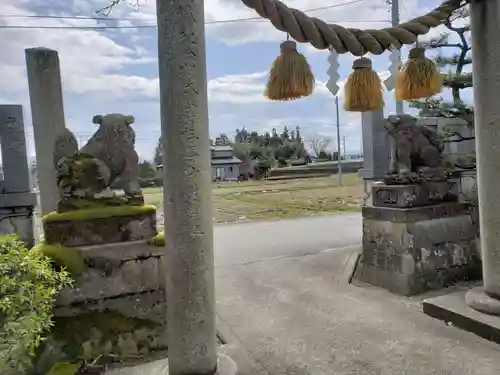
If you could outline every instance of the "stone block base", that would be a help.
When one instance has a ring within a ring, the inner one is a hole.
[[[394,185],[374,184],[372,188],[373,205],[379,207],[390,207],[405,208],[418,207],[436,204],[444,202],[453,202],[458,200],[458,183],[450,181],[442,182],[428,182],[420,184]]]
[[[54,311],[54,324],[47,339],[37,353],[36,366],[39,373],[46,373],[55,357],[58,362],[64,357],[70,362],[78,356],[91,360],[101,355],[110,355],[119,360],[129,360],[140,357],[146,357],[154,353],[167,350],[166,313],[167,309],[163,284],[164,274],[160,249],[150,245],[145,241],[136,241],[78,248],[88,266],[87,272],[75,277],[73,287],[62,290],[56,300]]]
[[[447,323],[475,334],[483,338],[500,344],[500,317],[482,313],[467,306],[465,298],[466,291],[461,291],[442,296],[427,299],[423,301],[423,312],[432,317],[442,320]]]
[[[46,243],[55,243],[70,247],[105,244],[150,239],[154,237],[157,233],[156,228],[156,211],[154,210],[124,215],[109,215],[105,217],[100,216],[92,217],[92,210],[86,210],[89,214],[87,219],[81,212],[75,211],[75,218],[71,217],[71,213],[53,214],[49,214],[47,218],[42,218],[45,237]]]
[[[101,356],[108,356],[114,361],[133,362],[140,358],[146,359],[158,353],[164,353],[168,350],[167,335],[167,326],[164,318],[166,311],[166,303],[163,291],[149,292],[114,298],[109,298],[98,301],[54,308],[53,326],[46,339],[39,348],[35,362],[38,373],[47,373],[53,363],[64,359],[71,361],[82,358],[91,361]]]
[[[80,303],[98,301],[108,298],[115,298],[119,296],[155,291],[162,289],[164,274],[162,270],[161,248],[151,246],[144,241],[129,242],[81,247],[77,249],[83,257],[89,267],[85,273],[75,277],[74,285],[61,291],[56,301],[56,306],[65,306]]]
[[[481,277],[481,265],[477,256],[476,241],[476,232],[465,203],[443,203],[438,205],[405,209],[397,208],[363,207],[363,248],[361,261],[356,271],[355,278],[361,281],[384,288],[392,292],[406,296],[423,293],[428,290],[442,288],[457,281],[477,279]]]

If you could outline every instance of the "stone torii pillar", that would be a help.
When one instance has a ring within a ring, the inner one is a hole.
[[[65,128],[65,123],[60,68],[58,52],[47,48],[30,48],[25,50],[31,110],[35,144],[38,181],[40,199],[41,213],[46,214],[56,210],[59,195],[53,154],[56,135]]]
[[[237,367],[229,357],[217,353],[216,332],[213,239],[212,185],[210,163],[208,110],[203,0],[157,0],[158,47],[162,140],[164,147],[164,158],[163,163],[165,243],[167,317],[168,337],[168,370],[170,375],[188,375],[235,374]]]
[[[499,192],[500,182],[500,105],[500,43],[498,39],[500,32],[500,0],[472,0],[470,4],[472,45],[475,47],[472,56],[472,62],[474,98],[478,196],[481,247],[483,270],[483,288],[475,288],[466,293],[466,301],[469,306],[477,310],[491,314],[500,315],[500,196]]]

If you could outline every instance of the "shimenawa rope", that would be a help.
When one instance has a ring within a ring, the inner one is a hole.
[[[253,9],[262,17],[270,20],[276,29],[287,33],[296,41],[310,44],[318,49],[326,49],[330,46],[341,54],[349,52],[356,56],[362,56],[369,52],[375,55],[379,55],[392,47],[399,48],[403,45],[414,44],[418,36],[427,34],[431,28],[438,26],[444,22],[453,12],[464,5],[463,0],[450,0],[446,1],[428,13],[397,26],[376,30],[370,29],[364,30],[344,27],[334,24],[329,24],[315,17],[311,17],[296,9],[290,8],[278,0],[241,0],[245,6]]]

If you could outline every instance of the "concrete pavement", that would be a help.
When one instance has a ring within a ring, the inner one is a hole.
[[[264,221],[219,225],[215,226],[215,266],[222,266],[240,263],[249,263],[274,258],[294,256],[317,253],[327,249],[351,247],[361,245],[362,233],[362,222],[360,213],[340,213],[333,215],[300,218],[286,220]]]
[[[240,375],[256,373],[255,366],[260,367],[259,374],[290,375],[495,375],[500,373],[500,346],[425,315],[421,311],[421,300],[417,298],[410,299],[392,295],[385,291],[364,285],[356,286],[347,284],[339,272],[347,251],[328,251],[295,258],[269,260],[250,264],[216,268],[217,311],[220,319],[219,327],[228,342],[226,351],[232,348],[236,359],[243,358]],[[249,359],[254,367],[248,367],[245,357]]]

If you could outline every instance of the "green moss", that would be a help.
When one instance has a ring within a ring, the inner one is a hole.
[[[129,206],[133,206],[126,197],[120,196],[115,196],[111,197],[92,198],[94,199],[86,198],[73,198],[67,199],[64,203],[65,206],[70,206],[71,210],[92,209],[101,208],[116,207],[128,205]],[[138,204],[134,205],[138,207]]]
[[[118,312],[109,310],[102,312],[89,312],[73,316],[54,317],[53,324],[49,334],[38,349],[35,364],[36,372],[44,375],[54,364],[63,362],[76,363],[82,360],[91,361],[102,356],[110,355],[119,361],[149,353],[154,350],[151,346],[155,330],[159,325],[151,321],[144,319],[128,317]]]
[[[46,375],[73,375],[77,373],[81,366],[81,363],[80,363],[59,362],[55,364],[54,365]]]
[[[52,212],[42,217],[42,221],[46,222],[65,221],[71,221],[76,220],[83,221],[95,219],[109,218],[115,216],[124,216],[140,214],[156,213],[156,207],[151,205],[142,205],[138,206],[126,205],[111,207],[103,207],[86,209],[82,209],[60,213]]]
[[[154,237],[153,238],[150,242],[151,245],[160,247],[163,246],[164,246],[165,242],[164,231],[161,231]]]
[[[99,331],[100,339],[104,342],[110,340],[114,341],[120,334],[129,333],[142,328],[152,329],[158,325],[148,320],[128,317],[120,313],[113,311],[106,311],[104,312],[91,312],[69,317],[54,317],[54,325],[50,332],[53,338],[59,341],[63,341],[74,340],[80,343],[95,339],[95,330]],[[71,337],[68,337],[68,332],[71,332]]]
[[[62,267],[65,267],[68,273],[74,276],[78,275],[86,271],[87,266],[83,258],[80,253],[76,249],[67,247],[57,244],[47,244],[42,242],[31,249],[31,251],[36,251],[40,252],[44,255],[51,259],[54,263]]]

